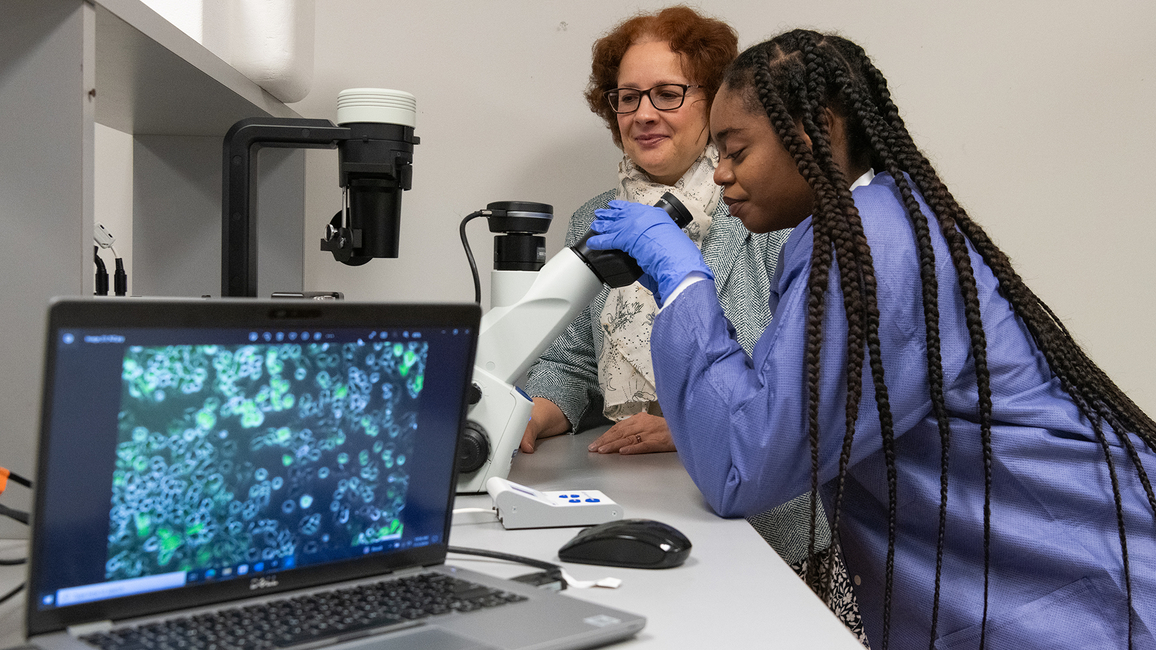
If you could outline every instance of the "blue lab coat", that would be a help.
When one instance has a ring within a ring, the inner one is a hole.
[[[994,406],[990,586],[986,643],[988,648],[1126,647],[1127,615],[1121,546],[1107,463],[1093,430],[1054,377],[1026,329],[997,290],[998,282],[972,249],[986,336]],[[771,296],[773,319],[750,357],[733,341],[710,282],[695,283],[660,311],[651,336],[658,395],[682,461],[713,509],[723,516],[749,515],[781,503],[810,489],[811,471],[804,376],[806,293],[813,233],[809,218],[796,229],[783,249]],[[892,648],[927,647],[932,609],[941,471],[939,434],[929,399],[919,264],[911,226],[891,176],[883,174],[853,192],[873,254],[878,286],[879,332],[897,444],[898,523],[890,638]],[[938,648],[977,647],[983,608],[983,461],[977,414],[977,388],[957,280],[944,239],[933,224],[932,237],[936,254],[945,392],[952,428],[948,508],[937,644]],[[840,524],[842,546],[871,644],[881,646],[886,552],[888,543],[888,488],[874,392],[867,368]],[[1156,647],[1156,520],[1120,440],[1107,432],[1121,485],[1132,583],[1133,636],[1138,648]],[[821,358],[820,480],[828,514],[844,431],[846,327],[836,272],[832,269]],[[1147,470],[1156,475],[1156,456],[1132,435]]]

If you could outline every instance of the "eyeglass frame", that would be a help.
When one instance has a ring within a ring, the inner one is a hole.
[[[641,106],[641,100],[644,95],[648,99],[655,110],[666,112],[678,110],[684,105],[687,94],[692,88],[700,88],[704,86],[697,84],[664,83],[655,85],[648,89],[642,90],[636,88],[622,87],[613,88],[605,91],[604,96],[612,110],[615,114],[622,115],[627,115],[638,111]],[[660,108],[656,106],[653,99],[650,95],[652,90],[666,86],[675,86],[683,89],[682,97],[678,105],[670,108]],[[611,93],[618,93],[625,90],[639,93],[639,101],[638,105],[635,109],[628,111],[620,111],[615,107],[614,102],[611,98]]]

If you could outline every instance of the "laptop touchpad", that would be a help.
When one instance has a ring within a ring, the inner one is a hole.
[[[417,629],[409,630],[361,639],[335,647],[335,650],[500,650],[493,646],[487,645],[437,628],[424,626]]]

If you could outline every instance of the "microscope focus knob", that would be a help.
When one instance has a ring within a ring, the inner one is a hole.
[[[468,390],[468,404],[472,406],[480,402],[483,396],[482,389],[476,382],[472,382]]]
[[[478,470],[485,464],[490,452],[488,437],[480,426],[472,421],[468,421],[461,433],[458,449],[457,467],[459,474],[467,474]]]

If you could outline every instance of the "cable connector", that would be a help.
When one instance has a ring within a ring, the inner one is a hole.
[[[115,239],[114,237],[103,224],[97,223],[94,226],[94,240],[96,244],[105,249],[112,249]],[[114,256],[115,254],[115,250],[113,250]]]
[[[561,591],[566,589],[567,583],[564,577],[564,573],[560,566],[556,568],[522,575],[511,578],[511,580],[531,585],[547,591]]]

